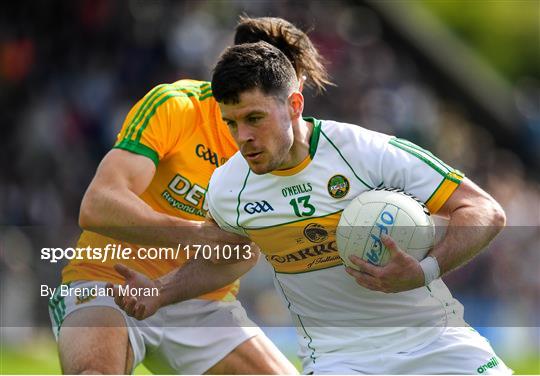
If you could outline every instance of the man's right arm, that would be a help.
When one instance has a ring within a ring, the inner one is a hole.
[[[204,294],[228,285],[241,277],[256,265],[260,254],[258,248],[250,246],[250,251],[240,254],[238,259],[222,262],[218,262],[202,258],[193,260],[184,265],[179,269],[159,278],[161,301],[161,305],[167,305],[186,300],[192,299]]]
[[[213,173],[206,197],[209,209],[207,215],[205,226],[221,231],[220,227],[228,231],[223,235],[237,237],[246,241],[245,245],[239,248],[241,252],[233,257],[227,257],[219,252],[220,247],[213,248],[213,257],[209,260],[193,257],[191,261],[163,276],[156,280],[151,280],[140,273],[121,265],[116,265],[115,269],[125,278],[125,284],[138,287],[158,288],[159,295],[154,297],[126,297],[120,296],[119,289],[115,287],[115,303],[129,315],[141,320],[154,314],[160,307],[194,298],[227,285],[239,278],[253,267],[258,260],[259,250],[254,244],[248,245],[248,239],[236,234],[239,230],[227,224],[218,213],[212,194],[217,194],[223,190],[218,189],[220,170],[218,169]],[[218,202],[226,201],[219,197]],[[114,287],[110,283],[107,287]],[[231,208],[221,208],[225,210]]]
[[[157,212],[139,197],[147,188],[154,176],[156,167],[153,161],[147,157],[119,149],[113,149],[103,159],[83,198],[80,211],[79,222],[81,228],[119,240],[144,245],[167,246],[174,246],[179,243],[186,244],[225,244],[247,244],[246,239],[226,232],[215,226],[209,226],[202,222],[192,221]]]
[[[208,259],[202,258],[194,259],[156,280],[152,280],[142,274],[123,265],[115,265],[115,270],[125,278],[124,285],[140,288],[158,288],[158,295],[146,297],[122,296],[118,287],[113,286],[110,282],[106,286],[113,289],[116,304],[130,316],[142,320],[152,315],[161,307],[195,298],[228,285],[241,277],[254,267],[258,260],[260,252],[256,246],[252,245],[248,247],[242,247],[243,251],[237,257],[225,260],[216,258]]]

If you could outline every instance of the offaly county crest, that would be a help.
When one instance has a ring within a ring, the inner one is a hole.
[[[339,174],[331,177],[328,182],[327,187],[329,193],[331,197],[338,199],[342,198],[346,196],[350,189],[350,184],[348,179],[344,176]]]

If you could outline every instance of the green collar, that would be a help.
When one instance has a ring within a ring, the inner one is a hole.
[[[310,145],[309,150],[310,157],[313,161],[317,148],[321,130],[321,121],[316,119],[312,117],[303,117],[304,120],[310,122],[314,125],[310,141]]]

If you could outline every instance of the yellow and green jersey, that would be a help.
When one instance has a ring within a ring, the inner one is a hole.
[[[181,80],[174,83],[160,85],[154,88],[131,109],[118,136],[114,147],[149,157],[156,165],[155,175],[147,189],[139,197],[156,211],[191,220],[204,220],[207,210],[206,193],[210,177],[214,170],[235,153],[237,148],[226,126],[222,121],[219,107],[212,95],[211,87],[209,82],[190,80]],[[110,260],[104,263],[99,260],[73,260],[63,269],[63,283],[80,280],[110,281],[116,283],[122,282],[123,278],[114,271],[113,266],[119,260]],[[173,260],[121,260],[125,265],[143,273],[151,278],[157,278],[182,265],[186,261],[183,253],[179,259]],[[78,242],[77,247],[103,248],[108,244],[117,244],[134,249],[140,248],[136,245],[122,242],[88,231],[83,231]],[[238,289],[238,282],[201,297],[220,300],[233,298]]]

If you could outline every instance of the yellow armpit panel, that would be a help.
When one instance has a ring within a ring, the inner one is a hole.
[[[341,212],[324,217],[308,219],[301,221],[266,228],[246,230],[250,237],[260,248],[277,273],[301,273],[331,267],[342,264],[335,240],[336,228]]]

